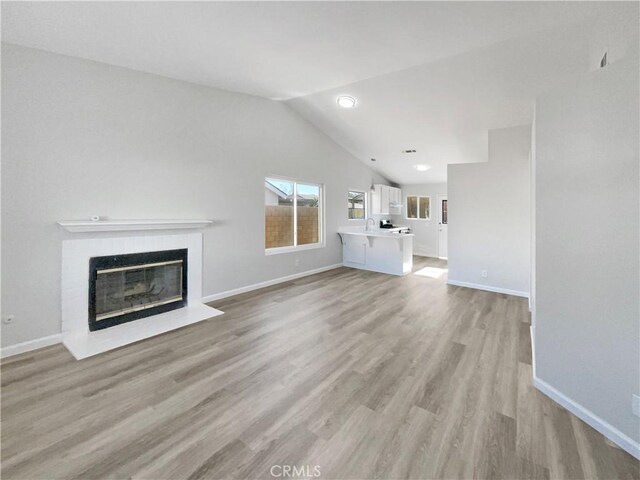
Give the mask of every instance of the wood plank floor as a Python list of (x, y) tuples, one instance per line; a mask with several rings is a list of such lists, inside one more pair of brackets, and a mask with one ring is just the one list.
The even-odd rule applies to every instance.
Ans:
[(446, 285), (446, 275), (434, 278), (416, 273), (436, 274), (447, 265), (442, 261), (417, 257), (413, 274), (403, 278), (342, 268), (213, 303), (226, 315), (78, 362), (60, 345), (6, 359), (2, 365), (2, 479), (102, 478), (179, 479), (271, 478), (286, 471), (273, 466), (309, 467), (301, 476), (313, 476), (317, 464), (323, 479), (540, 478), (640, 478), (640, 463), (533, 388), (528, 314), (526, 299)]

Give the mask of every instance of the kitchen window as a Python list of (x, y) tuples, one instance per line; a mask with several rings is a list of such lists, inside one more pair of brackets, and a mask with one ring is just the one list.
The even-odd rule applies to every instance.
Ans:
[(366, 217), (366, 192), (354, 190), (350, 190), (348, 193), (348, 220), (364, 220)]
[(265, 195), (265, 254), (285, 253), (291, 251), (323, 247), (323, 228), (324, 223), (323, 212), (323, 186), (319, 184), (300, 182), (282, 178), (268, 177), (264, 181)]
[(430, 220), (430, 197), (426, 196), (406, 196), (406, 219), (413, 219)]

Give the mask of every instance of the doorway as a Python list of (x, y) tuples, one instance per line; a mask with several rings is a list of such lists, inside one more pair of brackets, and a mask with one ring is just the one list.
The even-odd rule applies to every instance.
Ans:
[(448, 202), (447, 195), (438, 195), (438, 257), (442, 259), (448, 259), (448, 251), (447, 247), (448, 243)]

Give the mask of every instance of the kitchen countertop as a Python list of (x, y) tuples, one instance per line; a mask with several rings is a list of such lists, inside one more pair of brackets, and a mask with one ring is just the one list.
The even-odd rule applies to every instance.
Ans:
[(371, 230), (366, 231), (364, 227), (340, 227), (337, 231), (338, 234), (353, 235), (365, 236), (370, 237), (374, 237), (393, 238), (398, 239), (406, 237), (412, 237), (416, 235), (412, 233), (387, 232), (383, 229), (375, 228)]

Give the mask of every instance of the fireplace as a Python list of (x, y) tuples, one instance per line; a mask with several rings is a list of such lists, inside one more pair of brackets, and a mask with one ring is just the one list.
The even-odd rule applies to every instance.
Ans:
[(98, 330), (180, 308), (187, 304), (187, 270), (188, 250), (184, 249), (170, 250), (96, 257), (90, 257), (89, 288), (89, 314), (88, 319), (90, 331)]

